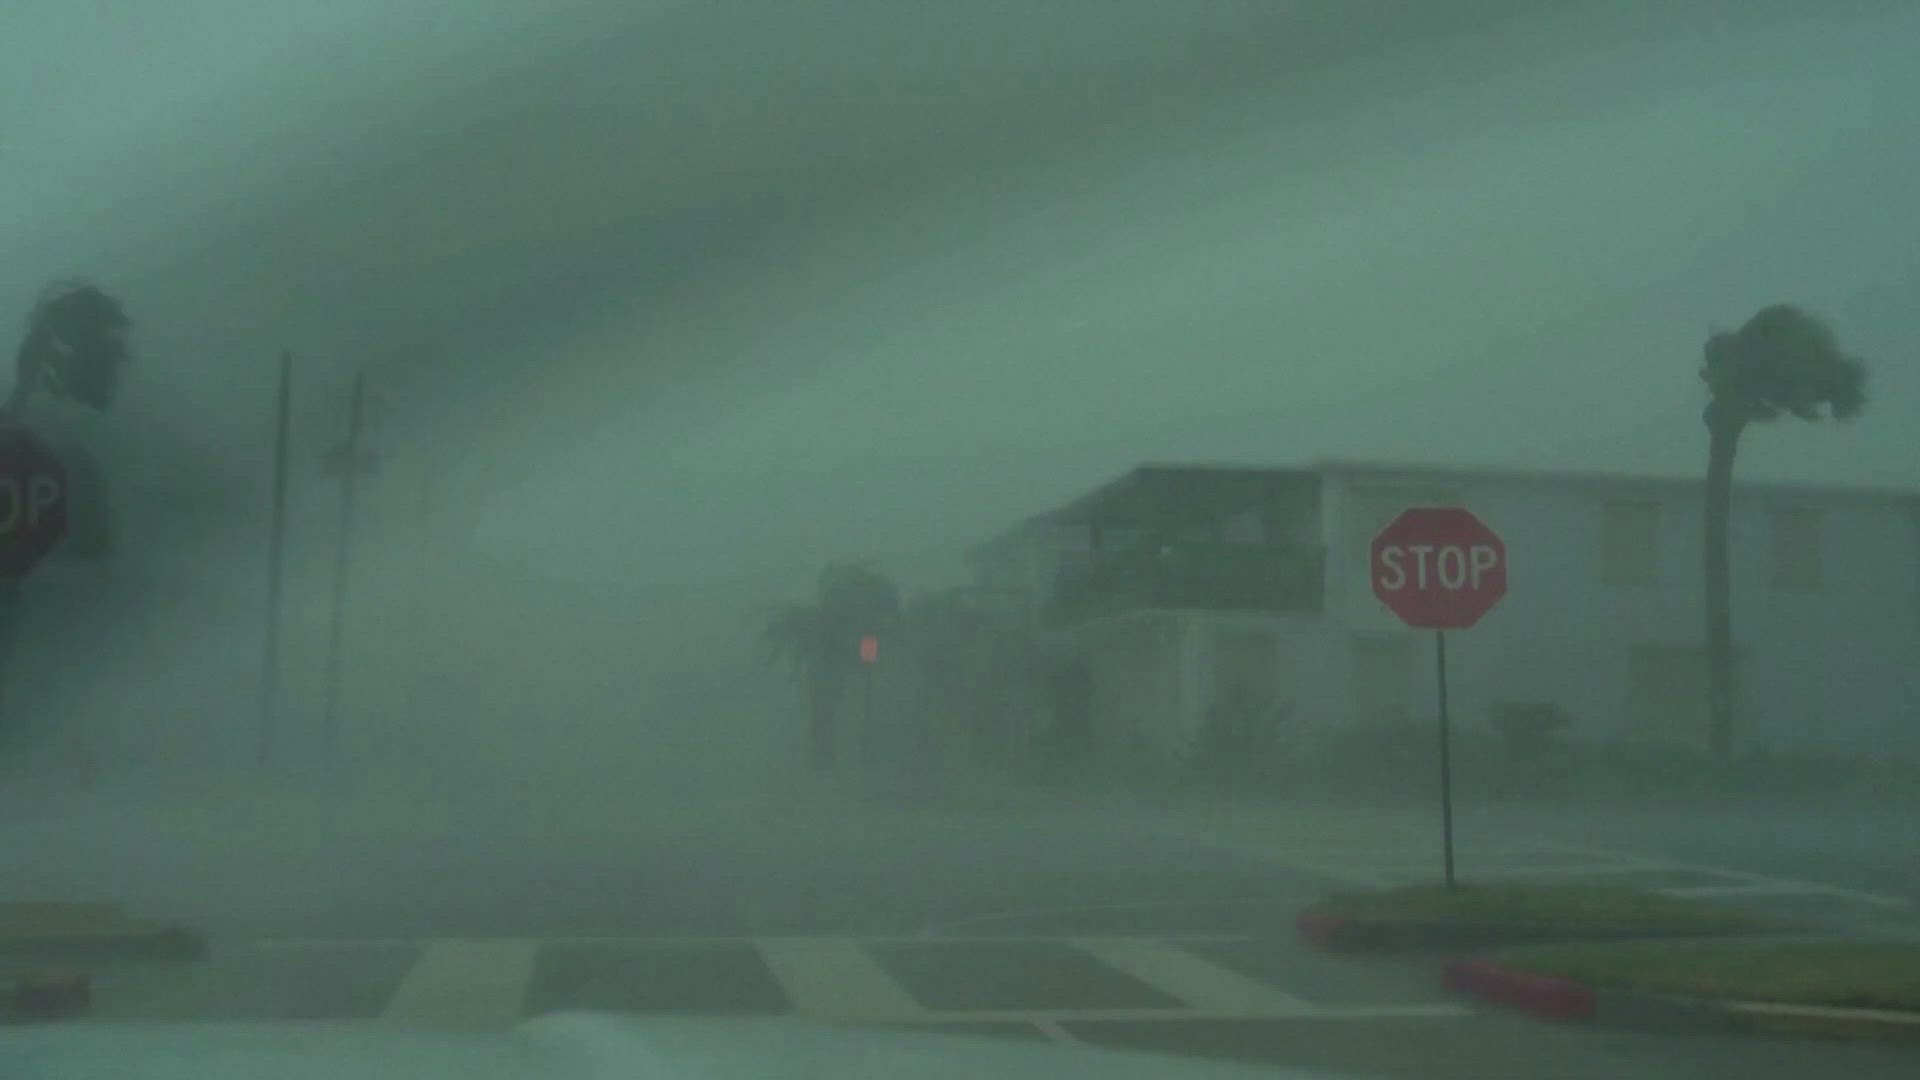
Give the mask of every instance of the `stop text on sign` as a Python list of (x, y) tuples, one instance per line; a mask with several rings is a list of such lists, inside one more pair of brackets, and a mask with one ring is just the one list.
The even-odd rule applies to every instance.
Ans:
[(9, 533), (22, 529), (36, 529), (62, 506), (63, 484), (54, 476), (41, 474), (28, 476), (0, 476), (0, 533)]
[(1379, 559), (1382, 572), (1377, 580), (1380, 588), (1396, 590), (1410, 586), (1425, 590), (1434, 581), (1443, 589), (1482, 588), (1488, 573), (1500, 566), (1500, 556), (1495, 547), (1487, 544), (1476, 544), (1465, 548), (1455, 545), (1437, 547), (1431, 544), (1389, 545), (1382, 548)]
[(1402, 512), (1374, 538), (1369, 551), (1369, 572), (1374, 595), (1409, 626), (1425, 629), (1462, 629), (1473, 625), (1500, 601), (1507, 589), (1507, 559), (1504, 541), (1464, 507), (1413, 507)]

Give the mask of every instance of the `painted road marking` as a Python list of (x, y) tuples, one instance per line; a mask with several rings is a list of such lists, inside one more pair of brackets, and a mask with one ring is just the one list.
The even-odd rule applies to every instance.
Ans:
[[(1464, 1017), (1473, 1015), (1473, 1010), (1463, 1005), (1439, 1003), (1423, 1005), (1318, 1007), (1310, 1015), (1288, 1014), (1251, 1015), (1245, 1012), (1216, 1013), (1185, 1009), (1151, 1008), (1060, 1008), (1001, 1010), (931, 1010), (918, 1017), (900, 1019), (902, 1023), (940, 1024), (1027, 1023), (1050, 1020), (1056, 1022), (1180, 1020), (1189, 1021), (1267, 1019), (1324, 1021)], [(868, 1023), (890, 1023), (886, 1018), (867, 1018)]]
[(1083, 1042), (1066, 1031), (1057, 1020), (1041, 1019), (1032, 1022), (1032, 1026), (1053, 1042), (1070, 1046), (1084, 1046)]
[[(1691, 871), (1750, 884), (1775, 886), (1782, 891), (1836, 896), (1878, 906), (1904, 908), (1912, 906), (1912, 902), (1905, 898), (1853, 889), (1824, 883), (1804, 881), (1698, 864), (1649, 857), (1583, 846), (1565, 845), (1570, 849), (1616, 860), (1632, 868), (1643, 869)], [(1676, 890), (1664, 889), (1657, 891), (1672, 892)]]
[(383, 1010), (382, 1020), (399, 1023), (438, 1025), (490, 1025), (510, 1023), (521, 1017), (525, 991), (540, 943), (529, 939), (486, 940), (439, 941), (429, 946), (409, 971)]
[[(989, 998), (964, 1007), (924, 1005), (885, 965), (886, 954), (872, 948), (882, 940), (824, 936), (702, 939), (752, 945), (785, 1000), (767, 1011), (788, 1007), (793, 1014), (825, 1021), (885, 1024), (953, 1024), (1115, 1021), (1291, 1019), (1312, 1020), (1455, 1017), (1472, 1015), (1466, 1006), (1446, 1002), (1325, 1007), (1181, 949), (1176, 938), (1099, 936), (1027, 937), (1014, 942), (1069, 948), (1114, 976), (1142, 984), (1158, 1003), (1072, 1003), (1073, 993), (1064, 994), (1061, 1008), (1046, 1000), (1027, 1002), (1010, 992), (1010, 1007), (999, 1007)], [(385, 1022), (447, 1027), (496, 1026), (520, 1020), (531, 1006), (541, 948), (560, 939), (439, 939), (427, 944), (388, 999), (380, 1018)], [(970, 938), (947, 942), (911, 937), (885, 940), (911, 947), (980, 944)], [(542, 992), (554, 1000), (541, 1008), (564, 1007), (565, 990), (548, 987)], [(649, 939), (603, 939), (629, 951)], [(1218, 935), (1210, 940), (1237, 943), (1253, 940), (1245, 935)], [(323, 943), (304, 940), (291, 947), (304, 951)]]
[(767, 940), (759, 943), (760, 954), (798, 1012), (815, 1017), (868, 1020), (883, 1017), (915, 1021), (928, 1012), (878, 963), (862, 944), (846, 940), (815, 939), (811, 940)]
[[(977, 943), (1033, 943), (1060, 940), (1060, 935), (1042, 938), (1024, 937), (1000, 937), (978, 934), (968, 928), (1000, 923), (1059, 918), (1065, 916), (1142, 912), (1173, 908), (1179, 910), (1255, 908), (1295, 903), (1299, 897), (1290, 894), (1253, 899), (1213, 900), (1159, 900), (1014, 909), (983, 914), (925, 927), (914, 941), (919, 942), (949, 940)], [(1173, 930), (1158, 937), (1190, 941), (1205, 941), (1217, 935)], [(1138, 940), (1139, 934), (1123, 936), (1106, 935), (1113, 940)], [(1250, 935), (1242, 933), (1217, 936), (1246, 941)], [(1074, 935), (1081, 940), (1097, 938), (1103, 935)]]
[(1075, 945), (1098, 960), (1202, 1012), (1266, 1016), (1315, 1015), (1320, 1011), (1313, 1003), (1247, 977), (1170, 944), (1152, 940), (1116, 941), (1074, 940)]
[(1920, 1027), (1911, 1011), (1822, 1006), (1767, 1002), (1729, 1002), (1727, 1007), (1735, 1011), (1758, 1015), (1770, 1015), (1790, 1017), (1814, 1017), (1847, 1020), (1866, 1020), (1887, 1022), (1901, 1026), (1910, 1031)]
[[(861, 945), (918, 944), (946, 941), (987, 944), (1056, 944), (1063, 940), (1063, 934), (1021, 934), (1017, 935), (967, 934), (948, 937), (930, 931), (907, 934), (818, 934), (738, 936), (555, 935), (529, 939), (508, 938), (479, 940), (535, 940), (539, 945), (628, 946), (696, 946), (831, 941), (853, 942)], [(294, 937), (260, 939), (247, 943), (258, 948), (287, 949), (370, 947), (427, 947), (459, 939), (428, 937), (359, 938), (314, 938)], [(1228, 943), (1252, 941), (1257, 936), (1247, 932), (1181, 932), (1153, 934), (1155, 940), (1204, 943)], [(1075, 941), (1140, 940), (1141, 934), (1074, 934)], [(1156, 901), (1148, 905), (1113, 905), (1126, 908), (1168, 906), (1168, 902)]]
[(1658, 891), (1671, 895), (1689, 898), (1800, 895), (1808, 892), (1803, 886), (1786, 886), (1764, 883), (1746, 883), (1742, 884), (1711, 886), (1694, 886), (1663, 888)]

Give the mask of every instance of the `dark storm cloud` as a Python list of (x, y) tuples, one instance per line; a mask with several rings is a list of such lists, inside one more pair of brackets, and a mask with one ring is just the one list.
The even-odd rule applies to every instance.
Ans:
[[(739, 537), (777, 508), (796, 562), (851, 544), (907, 548), (980, 529), (1143, 456), (1295, 459), (1332, 451), (1500, 458), (1553, 439), (1569, 459), (1630, 442), (1621, 467), (1691, 466), (1687, 365), (1703, 325), (1788, 292), (1833, 309), (1866, 353), (1901, 343), (1886, 258), (1913, 245), (1866, 212), (1913, 153), (1887, 125), (1899, 4), (1142, 3), (822, 4), (21, 5), (7, 18), (11, 100), (4, 292), (24, 296), (49, 273), (84, 268), (121, 288), (141, 319), (144, 360), (117, 438), (166, 446), (238, 478), (259, 444), (270, 358), (283, 345), (300, 351), (308, 386), (332, 389), (358, 364), (387, 388), (387, 438), (434, 441), (469, 468), (474, 492), (517, 474), (598, 515), (583, 532), (612, 547), (673, 521), (665, 559)], [(1530, 417), (1571, 395), (1608, 421), (1574, 431)], [(337, 423), (334, 405), (308, 404), (308, 430)], [(1671, 396), (1638, 389), (1675, 371)]]

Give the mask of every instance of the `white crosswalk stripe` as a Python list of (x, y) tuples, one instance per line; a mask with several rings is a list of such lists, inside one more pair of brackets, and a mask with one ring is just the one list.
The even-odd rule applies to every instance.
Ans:
[(512, 1022), (522, 1014), (525, 988), (532, 973), (539, 944), (535, 939), (441, 941), (428, 946), (394, 993), (382, 1015), (383, 1020), (399, 1023), (456, 1026), (488, 1026)]
[(868, 950), (855, 941), (829, 939), (760, 941), (760, 954), (798, 1013), (830, 1019), (862, 1019), (870, 1017), (897, 1017), (903, 1020), (922, 1019), (928, 1012), (880, 966)]
[(1077, 941), (1079, 947), (1105, 964), (1181, 1001), (1196, 1011), (1217, 1014), (1263, 1016), (1311, 1016), (1323, 1011), (1310, 1002), (1230, 970), (1176, 946), (1153, 940), (1119, 941)]
[[(796, 1016), (832, 1022), (923, 1024), (1010, 1022), (1041, 1024), (1074, 1021), (1208, 1019), (1347, 1019), (1381, 1017), (1435, 1017), (1467, 1015), (1467, 1009), (1444, 1000), (1326, 1006), (1228, 968), (1181, 945), (1182, 939), (1102, 936), (1011, 939), (1013, 943), (1057, 948), (1062, 943), (1179, 1004), (1168, 1007), (1099, 1007), (1065, 992), (1057, 1007), (1023, 1007), (931, 1008), (919, 1000), (890, 973), (873, 946), (894, 943), (930, 944), (924, 937), (882, 939), (834, 936), (695, 939), (708, 945), (753, 946)], [(391, 1023), (436, 1026), (496, 1026), (522, 1019), (542, 948), (556, 941), (525, 938), (415, 941), (422, 951), (387, 1002), (380, 1018)], [(686, 939), (596, 937), (555, 939), (573, 950), (590, 941), (627, 954), (653, 946), (684, 949)], [(1016, 998), (1026, 973), (1015, 964), (1003, 977)], [(274, 948), (306, 950), (323, 947), (320, 941), (280, 942)], [(978, 940), (946, 937), (930, 943), (962, 949)], [(1010, 939), (987, 939), (988, 943), (1005, 945)], [(1217, 934), (1196, 940), (1218, 941)]]

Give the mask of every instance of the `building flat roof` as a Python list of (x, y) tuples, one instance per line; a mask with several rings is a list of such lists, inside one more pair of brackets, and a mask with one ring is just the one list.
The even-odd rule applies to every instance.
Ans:
[[(1095, 510), (1116, 510), (1122, 517), (1157, 482), (1177, 476), (1201, 477), (1220, 485), (1259, 485), (1269, 480), (1284, 483), (1326, 476), (1362, 476), (1440, 478), (1585, 485), (1694, 493), (1704, 486), (1703, 476), (1637, 474), (1591, 470), (1543, 469), (1336, 458), (1323, 458), (1295, 466), (1206, 463), (1151, 462), (1139, 464), (1117, 477), (1057, 507), (1030, 516), (967, 550), (970, 557), (1038, 526), (1076, 523), (1087, 520)], [(1848, 485), (1760, 480), (1744, 481), (1735, 478), (1735, 495), (1787, 497), (1836, 501), (1907, 502), (1920, 509), (1920, 489), (1880, 485)]]

